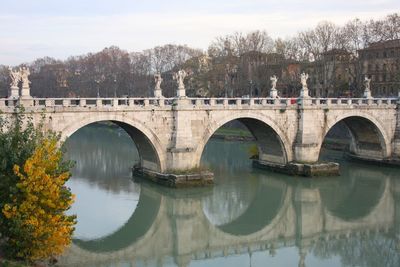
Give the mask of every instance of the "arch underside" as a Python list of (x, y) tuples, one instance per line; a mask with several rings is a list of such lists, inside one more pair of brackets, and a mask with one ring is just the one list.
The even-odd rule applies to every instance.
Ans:
[(132, 139), (136, 146), (139, 154), (140, 160), (140, 167), (151, 170), (157, 171), (161, 171), (160, 162), (157, 153), (154, 147), (149, 140), (141, 131), (134, 127), (126, 123), (121, 122), (117, 121), (111, 121), (120, 127), (125, 130)]
[(266, 161), (281, 164), (287, 164), (287, 156), (281, 139), (278, 135), (274, 130), (274, 129), (262, 121), (250, 118), (239, 118), (237, 120), (244, 124), (247, 127), (254, 137), (259, 151), (259, 160)]
[[(373, 159), (382, 159), (387, 157), (386, 152), (386, 146), (385, 141), (383, 135), (376, 125), (368, 119), (361, 117), (351, 116), (353, 117), (347, 117), (340, 121), (346, 126), (349, 132), (350, 136), (350, 148), (349, 146), (350, 153), (359, 157)], [(335, 124), (336, 126), (339, 122)]]
[(161, 172), (164, 168), (161, 163), (166, 161), (161, 158), (163, 155), (161, 147), (155, 134), (141, 124), (131, 119), (121, 116), (115, 116), (113, 117), (106, 114), (105, 116), (94, 117), (89, 117), (82, 120), (78, 120), (71, 124), (65, 127), (61, 130), (64, 140), (80, 129), (90, 124), (107, 121), (114, 123), (120, 127), (131, 137), (137, 148), (140, 159), (140, 167), (154, 171)]

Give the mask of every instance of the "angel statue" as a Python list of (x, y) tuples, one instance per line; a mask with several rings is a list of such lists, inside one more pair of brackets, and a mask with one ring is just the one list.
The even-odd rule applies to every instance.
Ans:
[(10, 67), (8, 68), (11, 80), (10, 86), (13, 88), (19, 87), (18, 86), (18, 84), (21, 79), (21, 72), (19, 71), (12, 71), (14, 70)]
[(155, 83), (155, 90), (161, 90), (161, 83), (163, 80), (161, 76), (162, 75), (158, 73), (154, 75)]
[(308, 74), (307, 74), (303, 72), (301, 75), (301, 83), (303, 88), (308, 88), (307, 83), (307, 79), (309, 78)]
[(371, 79), (367, 77), (369, 76), (365, 75), (364, 83), (365, 87), (365, 91), (370, 91), (370, 85)]
[(24, 66), (25, 67), (20, 68), (21, 77), (22, 83), (22, 87), (25, 88), (29, 88), (29, 84), (31, 83), (28, 78), (28, 77), (30, 74), (29, 68), (28, 68)]
[(184, 89), (184, 80), (187, 75), (186, 71), (184, 70), (180, 70), (176, 73), (174, 73), (173, 78), (173, 79), (177, 81), (178, 85), (178, 88), (183, 89)]
[(277, 75), (274, 75), (270, 77), (272, 89), (270, 90), (275, 90), (276, 88), (276, 86), (278, 79), (276, 76)]

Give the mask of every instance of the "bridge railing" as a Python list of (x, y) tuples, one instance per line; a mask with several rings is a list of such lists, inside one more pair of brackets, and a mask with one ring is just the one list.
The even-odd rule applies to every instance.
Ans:
[(14, 99), (0, 98), (0, 108), (3, 107), (14, 107), (18, 105), (18, 99)]
[[(44, 108), (47, 107), (135, 107), (139, 108), (148, 107), (161, 107), (174, 105), (174, 98), (32, 98), (32, 106)], [(266, 106), (277, 107), (283, 107), (295, 105), (300, 102), (301, 98), (188, 98), (193, 107), (204, 108), (217, 107), (215, 108), (243, 107), (247, 106), (258, 107)], [(311, 98), (311, 104), (315, 106), (346, 106), (344, 105), (355, 106), (382, 105), (397, 105), (399, 98)], [(13, 107), (18, 105), (19, 99), (14, 99), (0, 98), (0, 107)]]
[(38, 107), (125, 107), (129, 106), (134, 107), (163, 106), (171, 106), (173, 99), (167, 98), (33, 98), (33, 106)]
[(189, 98), (193, 106), (201, 107), (204, 106), (222, 107), (237, 106), (268, 106), (287, 105), (292, 105), (297, 103), (297, 98)]
[(315, 105), (322, 106), (322, 105), (326, 106), (341, 105), (355, 105), (359, 106), (364, 105), (397, 105), (398, 99), (399, 98), (312, 98), (312, 104)]

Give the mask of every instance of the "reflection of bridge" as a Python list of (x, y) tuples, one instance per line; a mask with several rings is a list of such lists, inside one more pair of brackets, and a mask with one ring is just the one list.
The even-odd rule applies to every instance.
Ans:
[[(352, 136), (350, 149), (352, 153), (362, 158), (390, 161), (400, 156), (400, 117), (397, 110), (398, 99), (332, 99), (300, 98), (296, 99), (254, 98), (243, 99), (239, 98), (182, 98), (170, 99), (162, 98), (120, 98), (104, 99), (100, 98), (86, 99), (42, 99), (34, 98), (25, 100), (26, 112), (32, 114), (35, 122), (39, 122), (44, 114), (46, 115), (45, 127), (61, 132), (64, 137), (68, 137), (85, 125), (100, 121), (112, 121), (126, 130), (136, 143), (141, 159), (141, 167), (148, 170), (164, 173), (192, 169), (199, 166), (202, 153), (207, 142), (217, 129), (229, 121), (238, 120), (245, 124), (256, 138), (259, 149), (261, 163), (282, 167), (291, 162), (314, 163), (318, 161), (321, 146), (328, 131), (339, 122), (344, 122)], [(0, 111), (11, 115), (18, 100), (0, 99)]]
[[(331, 197), (341, 189), (339, 184), (328, 181), (329, 187), (324, 183), (308, 186), (296, 186), (287, 184), (284, 180), (268, 179), (260, 180), (259, 189), (252, 202), (244, 213), (232, 221), (223, 225), (212, 225), (204, 212), (204, 197), (186, 198), (181, 192), (169, 193), (161, 193), (157, 189), (142, 185), (141, 196), (137, 209), (126, 224), (112, 235), (99, 240), (87, 241), (77, 241), (60, 260), (60, 265), (79, 266), (120, 262), (131, 262), (133, 267), (138, 262), (152, 262), (161, 266), (168, 259), (173, 258), (178, 266), (188, 266), (192, 260), (219, 257), (235, 254), (243, 254), (267, 250), (273, 251), (279, 247), (297, 246), (299, 250), (299, 263), (304, 262), (307, 250), (315, 243), (323, 243), (367, 235), (378, 232), (399, 231), (398, 226), (400, 222), (400, 184), (397, 180), (383, 177), (375, 178), (368, 176), (360, 181), (372, 182), (374, 186), (369, 190), (369, 197), (374, 200), (359, 212), (351, 215), (340, 202), (346, 201), (350, 205), (366, 198), (355, 192), (360, 185), (356, 183), (349, 192)], [(272, 193), (269, 197), (267, 203), (265, 196)], [(359, 174), (365, 176), (368, 172)]]

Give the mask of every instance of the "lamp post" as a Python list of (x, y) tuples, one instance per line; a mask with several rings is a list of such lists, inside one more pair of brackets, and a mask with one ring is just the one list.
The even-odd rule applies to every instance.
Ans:
[(253, 81), (251, 80), (250, 80), (249, 95), (250, 98), (252, 98), (253, 85)]
[(102, 75), (96, 79), (95, 78), (95, 82), (97, 87), (97, 98), (101, 97), (100, 96), (100, 91), (99, 93), (100, 89), (100, 85), (103, 81), (104, 83), (105, 78), (104, 75)]
[(99, 80), (95, 80), (97, 89), (97, 98), (101, 97), (100, 96), (99, 91), (99, 85), (100, 81)]
[(117, 82), (116, 78), (115, 77), (113, 81), (114, 83), (114, 98), (118, 97), (117, 96), (116, 92), (117, 86), (116, 82)]

